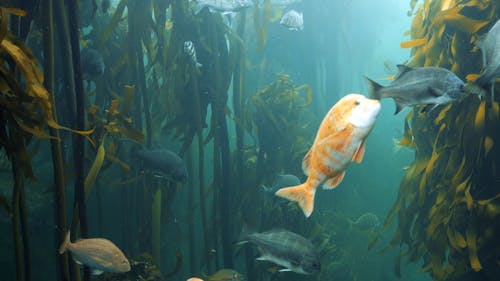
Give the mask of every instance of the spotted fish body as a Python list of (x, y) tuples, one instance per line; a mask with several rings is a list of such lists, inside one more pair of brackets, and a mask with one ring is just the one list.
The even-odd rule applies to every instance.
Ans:
[(298, 203), (305, 216), (309, 217), (313, 211), (314, 205), (314, 198), (317, 187), (323, 185), (323, 189), (332, 189), (341, 183), (345, 174), (345, 170), (351, 162), (355, 161), (360, 163), (364, 155), (365, 145), (365, 141), (373, 127), (380, 110), (380, 103), (378, 100), (368, 99), (361, 95), (357, 94), (349, 94), (337, 102), (329, 111), (321, 123), (314, 142), (311, 148), (304, 158), (302, 164), (303, 173), (308, 176), (305, 183), (295, 186), (280, 189), (275, 193), (276, 195)]
[(355, 221), (349, 220), (349, 223), (353, 226), (363, 231), (369, 230), (373, 230), (380, 226), (380, 221), (377, 215), (373, 213), (369, 212), (364, 214), (363, 214), (358, 218)]
[(298, 31), (299, 30), (303, 30), (304, 24), (303, 17), (303, 13), (300, 13), (294, 10), (290, 10), (282, 16), (281, 21), (280, 19), (280, 24), (285, 26), (292, 30)]
[(307, 239), (293, 232), (282, 229), (278, 229), (259, 233), (251, 233), (246, 235), (241, 243), (248, 242), (257, 246), (261, 255), (258, 259), (272, 262), (283, 267), (285, 269), (279, 271), (291, 271), (303, 274), (311, 274), (319, 272), (321, 268), (320, 260), (315, 246)]
[(184, 44), (184, 51), (188, 56), (192, 62), (197, 68), (198, 69), (203, 66), (199, 63), (197, 59), (197, 56), (195, 47), (192, 41), (185, 41)]

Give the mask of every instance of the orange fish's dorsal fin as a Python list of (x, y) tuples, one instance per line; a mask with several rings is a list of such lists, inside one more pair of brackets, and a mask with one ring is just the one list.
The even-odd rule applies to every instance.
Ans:
[(276, 191), (275, 195), (298, 203), (299, 206), (302, 210), (305, 216), (308, 217), (312, 214), (314, 207), (314, 201), (315, 189), (311, 190), (307, 188), (307, 183), (305, 183), (300, 185), (286, 188), (282, 188)]
[(365, 150), (365, 142), (363, 141), (358, 148), (354, 153), (352, 157), (351, 162), (357, 161), (356, 162), (360, 164), (364, 156)]
[(345, 175), (345, 171), (343, 171), (343, 172), (332, 178), (331, 178), (325, 182), (322, 186), (323, 189), (332, 189), (339, 185), (342, 181)]
[(305, 175), (308, 176), (309, 174), (310, 161), (311, 155), (311, 151), (310, 149), (304, 157), (302, 163), (302, 170)]

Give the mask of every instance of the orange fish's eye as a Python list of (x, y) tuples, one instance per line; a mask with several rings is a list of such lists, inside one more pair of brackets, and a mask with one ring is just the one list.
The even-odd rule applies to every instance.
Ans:
[(360, 100), (356, 100), (355, 103), (355, 105), (360, 105), (361, 101), (360, 103)]

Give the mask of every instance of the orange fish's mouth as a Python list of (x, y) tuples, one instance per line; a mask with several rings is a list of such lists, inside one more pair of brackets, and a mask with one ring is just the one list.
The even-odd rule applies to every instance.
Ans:
[(350, 123), (356, 127), (372, 127), (374, 124), (377, 118), (381, 108), (380, 101), (363, 97), (359, 99), (358, 98), (356, 106), (352, 110), (350, 119)]

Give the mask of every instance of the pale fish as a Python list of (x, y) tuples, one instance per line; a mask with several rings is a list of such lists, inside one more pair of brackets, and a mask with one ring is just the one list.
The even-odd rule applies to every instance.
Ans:
[(299, 30), (303, 30), (304, 26), (303, 14), (301, 11), (300, 13), (294, 10), (290, 10), (282, 16), (281, 21), (280, 19), (280, 24), (285, 26), (292, 30), (298, 31)]
[(109, 240), (101, 238), (81, 239), (74, 243), (70, 242), (70, 232), (68, 231), (65, 240), (59, 248), (59, 253), (62, 254), (68, 249), (71, 253), (74, 260), (79, 264), (85, 265), (91, 268), (93, 274), (100, 274), (104, 272), (122, 273), (130, 271), (131, 267), (129, 262), (121, 250)]
[(339, 100), (326, 115), (321, 123), (312, 146), (304, 158), (302, 164), (303, 171), (308, 177), (305, 183), (295, 186), (280, 189), (275, 194), (279, 196), (298, 203), (305, 216), (309, 217), (313, 211), (315, 193), (318, 186), (323, 185), (323, 189), (332, 189), (342, 182), (346, 169), (351, 162), (361, 162), (363, 158), (365, 149), (365, 142), (374, 125), (380, 110), (380, 104), (379, 100), (368, 99), (359, 94), (349, 94)]

